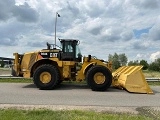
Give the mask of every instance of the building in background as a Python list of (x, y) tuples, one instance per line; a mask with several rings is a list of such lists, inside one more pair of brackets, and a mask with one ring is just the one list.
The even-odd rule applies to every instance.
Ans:
[(0, 57), (0, 67), (10, 68), (12, 65), (14, 59), (12, 58), (10, 58)]

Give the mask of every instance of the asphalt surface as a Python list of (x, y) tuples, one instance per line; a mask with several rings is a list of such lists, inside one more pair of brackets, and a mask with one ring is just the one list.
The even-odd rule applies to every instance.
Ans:
[(151, 89), (156, 93), (152, 95), (148, 94), (139, 94), (129, 93), (126, 91), (113, 88), (109, 88), (107, 91), (103, 92), (95, 92), (90, 90), (86, 85), (80, 84), (76, 85), (72, 84), (63, 84), (58, 88), (54, 90), (41, 90), (37, 89), (35, 85), (31, 83), (0, 83), (0, 105), (5, 104), (29, 105), (60, 105), (81, 106), (93, 106), (114, 107), (160, 107), (160, 101), (159, 103), (160, 97), (160, 86), (151, 86)]

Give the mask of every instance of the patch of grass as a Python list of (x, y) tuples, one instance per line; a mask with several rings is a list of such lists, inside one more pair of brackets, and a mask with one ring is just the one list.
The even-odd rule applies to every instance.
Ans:
[(132, 120), (150, 120), (152, 119), (143, 115), (137, 115), (127, 114), (123, 114), (105, 113), (99, 113), (91, 111), (86, 111), (74, 110), (68, 111), (70, 110), (61, 111), (43, 110), (26, 110), (8, 109), (1, 109), (0, 112), (0, 120), (129, 120), (127, 119)]
[(11, 71), (11, 68), (4, 68), (0, 67), (0, 71), (1, 70)]
[(154, 71), (152, 71), (144, 70), (143, 73), (146, 78), (160, 78), (160, 72)]
[(33, 80), (31, 79), (17, 78), (0, 78), (0, 82), (7, 83), (33, 83)]
[(156, 86), (160, 86), (160, 82), (148, 82), (147, 81), (148, 85)]

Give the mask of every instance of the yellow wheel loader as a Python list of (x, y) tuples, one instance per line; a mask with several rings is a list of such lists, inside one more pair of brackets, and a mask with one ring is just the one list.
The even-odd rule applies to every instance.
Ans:
[(82, 56), (78, 47), (79, 43), (80, 43), (79, 40), (67, 39), (59, 39), (60, 43), (61, 43), (61, 47), (58, 46), (54, 44), (51, 44), (47, 43), (47, 49), (43, 49), (39, 51), (35, 52), (31, 52), (23, 54), (14, 53), (15, 58), (14, 60), (14, 64), (12, 70), (12, 75), (14, 76), (18, 76), (28, 78), (33, 78), (33, 81), (36, 86), (40, 89), (46, 90), (47, 89), (53, 89), (63, 81), (78, 81), (78, 82), (86, 80), (86, 82), (90, 88), (94, 91), (104, 91), (108, 89), (111, 85), (118, 88), (125, 89), (130, 92), (141, 93), (153, 93), (147, 83), (141, 70), (142, 66), (124, 66), (118, 69), (114, 72), (112, 74), (112, 64), (103, 60), (98, 59), (90, 55), (87, 56), (82, 58)]

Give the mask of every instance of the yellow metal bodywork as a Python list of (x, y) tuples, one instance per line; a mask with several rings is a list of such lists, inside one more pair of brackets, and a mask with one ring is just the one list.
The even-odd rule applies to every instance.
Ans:
[(21, 67), (21, 72), (23, 72), (23, 77), (28, 78), (30, 78), (31, 74), (31, 69), (33, 65), (36, 61), (38, 53), (36, 52), (32, 52), (28, 53), (25, 53), (22, 60), (20, 67)]
[[(39, 52), (28, 52), (30, 53), (25, 53), (23, 56), (23, 58), (20, 63), (19, 59), (20, 55), (21, 54), (15, 53), (13, 54), (15, 57), (13, 69), (15, 70), (17, 76), (21, 76), (20, 75), (24, 77), (24, 78), (28, 78), (32, 77), (31, 75), (31, 71), (34, 64), (37, 63), (42, 60), (46, 60), (42, 56), (37, 53)], [(62, 79), (65, 78), (71, 78), (71, 68), (74, 68), (76, 63), (75, 61), (61, 61), (55, 56), (52, 57), (48, 59), (48, 60), (52, 61), (56, 63), (60, 72)], [(33, 72), (35, 71), (37, 67), (41, 65), (42, 64), (38, 64), (36, 68), (34, 68)], [(43, 52), (48, 52), (48, 50), (43, 50)], [(53, 53), (53, 50), (52, 51)], [(55, 53), (55, 50), (54, 51)], [(47, 62), (46, 63), (47, 65)]]
[(13, 65), (16, 75), (17, 76), (18, 76), (20, 71), (19, 58), (19, 57), (18, 53), (14, 53), (13, 55), (15, 56), (14, 63), (14, 67)]
[(153, 92), (146, 81), (141, 69), (142, 69), (143, 66), (124, 66), (122, 67), (121, 67), (114, 72), (112, 74), (113, 77), (112, 84), (115, 88), (116, 87), (123, 89), (125, 89), (130, 92), (139, 93), (143, 93), (152, 94)]
[[(142, 72), (142, 66), (124, 66), (122, 67), (121, 67), (114, 72), (112, 74), (112, 85), (115, 87), (122, 88), (120, 89), (125, 89), (130, 92), (139, 93), (145, 93), (152, 94), (153, 92), (148, 85)], [(83, 58), (83, 62), (81, 67), (79, 70), (75, 70), (75, 65), (76, 67), (77, 63), (76, 61), (61, 61), (55, 56), (48, 58), (48, 61), (51, 61), (55, 63), (54, 65), (56, 64), (59, 70), (61, 76), (61, 80), (71, 80), (69, 79), (75, 80), (80, 82), (81, 81), (85, 80), (87, 71), (93, 66), (96, 65), (101, 65), (107, 67), (111, 72), (112, 70), (112, 64), (109, 62), (104, 62), (98, 59), (94, 58), (85, 57)], [(33, 52), (29, 53), (25, 53), (21, 62), (19, 60), (19, 55), (18, 53), (14, 53), (15, 58), (13, 67), (15, 71), (17, 76), (21, 76), (20, 75), (26, 78), (28, 78), (32, 77), (31, 74), (31, 69), (34, 74), (34, 70), (36, 70), (37, 67), (40, 66), (39, 61), (46, 60), (37, 52)], [(93, 78), (94, 78), (95, 83), (99, 84), (103, 84), (105, 80), (105, 76), (101, 73), (96, 73)], [(49, 73), (45, 72), (44, 72), (40, 75), (40, 79), (42, 83), (49, 83), (51, 79), (51, 75)], [(34, 66), (37, 62), (38, 64), (39, 65)], [(43, 50), (46, 52), (48, 52), (48, 50)], [(33, 69), (33, 65), (35, 68)]]
[(34, 52), (30, 52), (32, 53), (26, 53), (23, 55), (23, 59), (20, 61), (19, 57), (21, 56), (17, 53), (12, 54), (15, 56), (14, 62), (14, 66), (13, 67), (15, 71), (17, 76), (22, 76), (26, 78), (30, 78), (30, 71), (33, 64), (34, 64), (38, 53)]
[(111, 63), (110, 62), (106, 63), (103, 62), (98, 59), (92, 58), (89, 60), (88, 61), (88, 57), (84, 57), (83, 59), (83, 63), (81, 69), (78, 71), (77, 72), (76, 81), (81, 81), (85, 80), (86, 74), (88, 69), (92, 66), (97, 65), (101, 65), (106, 67), (111, 71), (112, 70)]
[(63, 78), (71, 78), (71, 67), (72, 69), (75, 65), (75, 62), (73, 61), (63, 61), (62, 64), (63, 62), (62, 73)]

